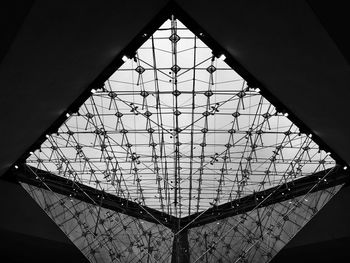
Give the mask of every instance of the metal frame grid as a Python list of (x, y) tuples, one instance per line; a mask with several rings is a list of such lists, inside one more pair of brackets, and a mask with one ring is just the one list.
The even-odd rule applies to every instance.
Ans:
[(160, 224), (152, 223), (108, 209), (79, 200), (71, 196), (61, 195), (48, 190), (27, 184), (22, 183), (23, 187), (61, 229), (82, 252), (90, 262), (170, 262), (172, 255), (172, 243), (173, 235), (170, 229)]
[(191, 258), (190, 262), (259, 262), (269, 262), (293, 237), (338, 191), (342, 187), (338, 185), (324, 190), (304, 195), (303, 196), (253, 210), (252, 211), (231, 217), (198, 227), (190, 229), (189, 234), (189, 245)]
[(256, 90), (249, 87), (245, 81), (223, 61), (215, 57), (210, 49), (181, 23), (174, 18), (164, 23), (137, 51), (134, 57), (126, 61), (106, 82), (104, 87), (94, 91), (86, 102), (65, 121), (56, 134), (49, 135), (46, 141), (27, 160), (27, 164), (52, 173), (141, 204), (180, 218), (203, 211), (214, 205), (219, 205), (332, 167), (336, 164), (310, 137), (300, 131), (283, 113), (276, 111), (275, 107)]
[[(218, 214), (212, 216), (211, 221), (198, 226), (192, 225), (180, 225), (181, 219), (167, 226), (155, 217), (151, 220), (143, 217), (141, 213), (148, 213), (152, 216), (152, 211), (140, 209), (140, 216), (130, 216), (129, 206), (123, 202), (119, 204), (124, 210), (112, 208), (108, 210), (108, 195), (98, 190), (99, 195), (95, 196), (80, 184), (67, 180), (65, 184), (72, 184), (73, 189), (72, 194), (59, 194), (55, 185), (48, 176), (28, 166), (28, 170), (22, 176), (27, 177), (29, 170), (36, 180), (21, 184), (33, 198), (91, 262), (221, 262), (269, 262), (277, 253), (337, 192), (342, 186), (338, 184), (334, 186), (335, 175), (347, 176), (341, 173), (342, 168), (336, 167), (324, 172), (316, 174), (317, 178), (316, 182), (307, 185), (306, 190), (292, 198), (273, 200), (273, 193), (284, 196), (283, 192), (278, 192), (280, 187), (275, 187), (271, 193), (264, 197), (255, 195), (255, 204), (253, 208), (219, 218), (215, 218)], [(83, 200), (79, 193), (86, 195), (91, 201)], [(193, 222), (201, 219), (199, 215)]]
[[(194, 34), (169, 12), (176, 11), (186, 22), (190, 19), (176, 6), (170, 5), (160, 17), (171, 17), (156, 31), (143, 33), (138, 43), (144, 42), (137, 50), (120, 55), (124, 62), (113, 74), (109, 67), (110, 76), (104, 85), (95, 85), (90, 94), (67, 112), (65, 122), (54, 132), (48, 133), (37, 149), (32, 151), (23, 166), (15, 165), (13, 172), (28, 192), (92, 262), (237, 262), (269, 261), (292, 237), (340, 188), (347, 174), (339, 168), (333, 158), (341, 160), (335, 153), (325, 152), (330, 149), (299, 122), (295, 126), (295, 116), (287, 111), (266, 91), (262, 92), (248, 73), (238, 66), (240, 75), (232, 69), (232, 60), (217, 49), (212, 50), (201, 40), (211, 40), (203, 30)], [(240, 76), (249, 77), (249, 84)]]

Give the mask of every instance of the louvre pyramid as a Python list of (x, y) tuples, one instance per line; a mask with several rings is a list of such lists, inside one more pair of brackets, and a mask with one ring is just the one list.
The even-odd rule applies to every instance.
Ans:
[[(268, 262), (312, 217), (341, 187), (330, 185), (317, 189), (320, 183), (324, 184), (337, 167), (330, 154), (326, 152), (288, 118), (287, 112), (277, 108), (261, 93), (259, 88), (253, 87), (225, 62), (225, 54), (218, 54), (204, 43), (205, 33), (196, 35), (172, 15), (151, 35), (143, 34), (144, 42), (130, 57), (123, 56), (124, 63), (99, 87), (94, 88), (89, 96), (76, 112), (71, 112), (57, 132), (47, 135), (41, 146), (28, 157), (25, 170), (37, 183), (23, 179), (23, 186), (91, 262)], [(309, 182), (302, 192), (295, 194), (294, 187), (302, 182)], [(65, 181), (68, 188), (54, 183)], [(116, 211), (110, 202), (115, 199)], [(242, 211), (248, 199), (250, 203)]]

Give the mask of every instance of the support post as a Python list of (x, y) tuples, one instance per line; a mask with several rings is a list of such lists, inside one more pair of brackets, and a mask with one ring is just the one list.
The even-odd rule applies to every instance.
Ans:
[[(190, 262), (189, 251), (188, 232), (187, 228), (182, 231), (173, 237), (174, 238), (173, 243), (172, 258), (171, 263), (188, 263)], [(175, 235), (178, 231), (174, 231)]]

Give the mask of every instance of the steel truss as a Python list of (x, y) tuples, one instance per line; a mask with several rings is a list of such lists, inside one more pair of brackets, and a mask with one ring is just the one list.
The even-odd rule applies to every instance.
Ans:
[(336, 162), (314, 142), (311, 137), (305, 134), (255, 89), (250, 87), (242, 78), (223, 61), (217, 59), (209, 48), (177, 20), (173, 16), (139, 48), (133, 58), (125, 62), (106, 82), (104, 87), (94, 91), (81, 107), (67, 119), (57, 132), (50, 135), (37, 151), (27, 159), (27, 164), (32, 166), (144, 205), (176, 217), (184, 217), (239, 198), (333, 167)]
[[(343, 161), (326, 145), (270, 94), (247, 72), (226, 53), (178, 7), (170, 4), (154, 24), (144, 31), (93, 84), (89, 92), (76, 101), (66, 114), (66, 119), (47, 133), (23, 164), (19, 164), (10, 172), (84, 253), (92, 262), (254, 262), (269, 261), (338, 190), (343, 183), (347, 182), (348, 172), (342, 169)], [(189, 24), (197, 34), (192, 33), (180, 20)]]
[(339, 167), (315, 173), (307, 177), (296, 180), (295, 181), (264, 190), (219, 206), (214, 206), (200, 213), (193, 214), (184, 218), (178, 218), (148, 207), (142, 205), (90, 187), (73, 181), (68, 179), (59, 178), (55, 175), (45, 171), (26, 166), (14, 171), (13, 175), (18, 181), (58, 193), (67, 196), (120, 213), (147, 221), (151, 223), (160, 224), (170, 229), (174, 232), (200, 226), (237, 215), (246, 213), (254, 209), (268, 206), (290, 200), (306, 194), (315, 192), (348, 182), (348, 173)]
[[(159, 247), (162, 242), (172, 240), (172, 245), (168, 244), (166, 249), (168, 255), (164, 257), (163, 262), (187, 262), (210, 262), (214, 260), (220, 262), (231, 262), (232, 256), (230, 251), (235, 248), (241, 251), (238, 259), (243, 262), (251, 257), (248, 262), (260, 261), (262, 256), (269, 260), (276, 254), (281, 246), (278, 242), (283, 236), (283, 244), (287, 243), (292, 236), (338, 191), (339, 185), (347, 181), (348, 175), (344, 170), (339, 167), (317, 173), (305, 178), (298, 179), (291, 183), (266, 190), (254, 194), (217, 207), (213, 207), (199, 214), (195, 214), (185, 218), (177, 218), (158, 211), (75, 182), (71, 180), (61, 178), (44, 171), (25, 166), (18, 170), (13, 174), (33, 197), (62, 229), (63, 225), (59, 217), (64, 217), (64, 223), (73, 220), (77, 221), (63, 230), (72, 238), (72, 228), (80, 227), (79, 236), (75, 235), (73, 241), (92, 261), (100, 262), (101, 257), (96, 255), (98, 249), (103, 249), (110, 258), (102, 260), (109, 261), (124, 262), (121, 257), (130, 262), (141, 259), (133, 254), (136, 246), (137, 251), (146, 262), (160, 261)], [(116, 247), (100, 244), (104, 241), (94, 241), (98, 237), (102, 237), (110, 242), (115, 241), (117, 234), (121, 238), (120, 233), (113, 233), (112, 228), (105, 227), (119, 217), (122, 223), (131, 217), (134, 225), (140, 226), (145, 223), (152, 224), (149, 231), (141, 227), (133, 236), (124, 252), (116, 252)], [(274, 236), (274, 229), (282, 229), (287, 224), (297, 225), (289, 235), (281, 231), (279, 236)], [(270, 244), (265, 244), (264, 236), (271, 236), (276, 239), (273, 243), (273, 250)], [(82, 220), (80, 215), (87, 211), (94, 218)], [(137, 243), (135, 235), (149, 237), (142, 243)], [(67, 204), (76, 203), (83, 204), (83, 208), (74, 206), (74, 211)], [(260, 248), (262, 242), (265, 247), (262, 255), (255, 250)], [(47, 197), (47, 192), (54, 193), (55, 201)], [(245, 247), (239, 245), (238, 237), (246, 242)], [(67, 211), (57, 212), (58, 205)], [(198, 246), (199, 239), (204, 237), (204, 241)], [(67, 212), (74, 216), (67, 220)], [(292, 216), (296, 209), (298, 216)], [(89, 236), (94, 240), (85, 241)], [(251, 252), (252, 246), (247, 245), (254, 243), (254, 248)], [(45, 197), (38, 199), (38, 194)], [(128, 231), (123, 224), (123, 231)], [(249, 236), (254, 232), (254, 237)]]

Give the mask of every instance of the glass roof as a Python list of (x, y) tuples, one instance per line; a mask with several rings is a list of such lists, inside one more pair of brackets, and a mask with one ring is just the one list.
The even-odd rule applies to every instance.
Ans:
[(334, 166), (335, 162), (315, 142), (288, 119), (287, 115), (276, 111), (275, 107), (255, 89), (249, 87), (244, 79), (226, 64), (223, 57), (217, 58), (207, 46), (178, 20), (173, 19), (165, 22), (137, 51), (134, 57), (127, 60), (105, 83), (103, 88), (94, 91), (79, 109), (69, 117), (56, 133), (48, 135), (46, 141), (27, 160), (27, 164), (52, 173), (139, 203), (177, 217), (183, 217), (235, 199), (297, 179)]

